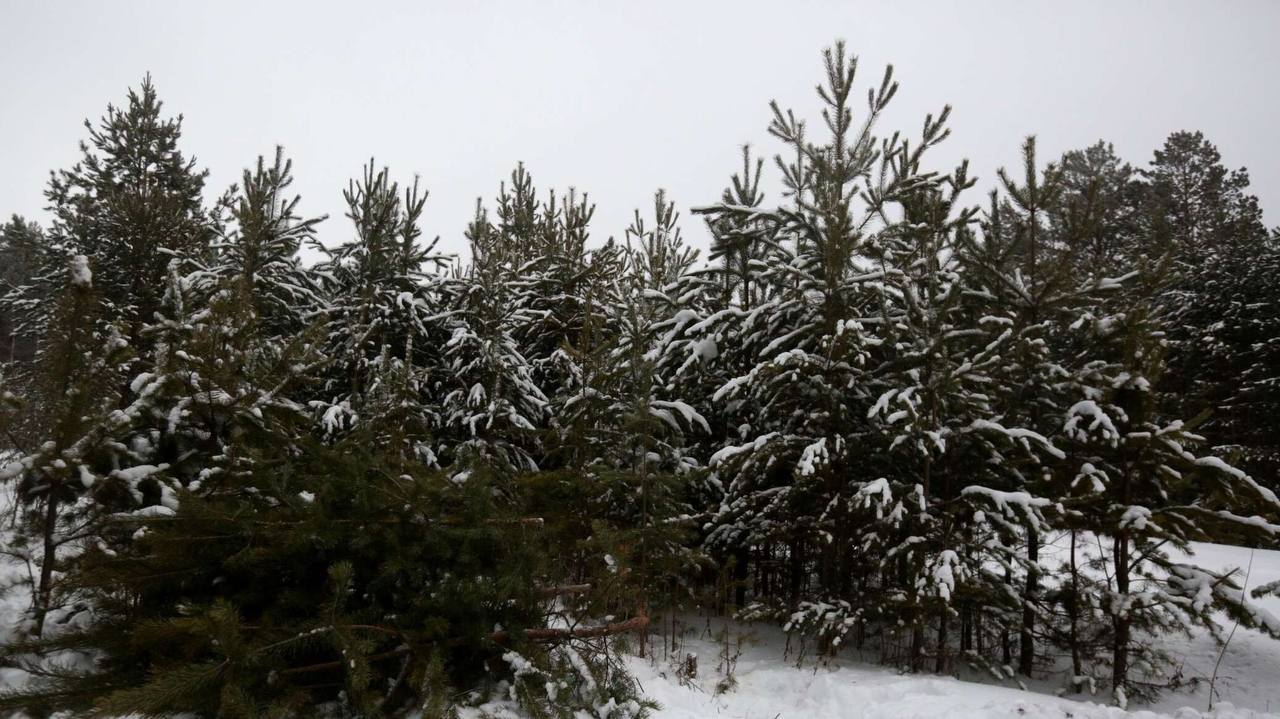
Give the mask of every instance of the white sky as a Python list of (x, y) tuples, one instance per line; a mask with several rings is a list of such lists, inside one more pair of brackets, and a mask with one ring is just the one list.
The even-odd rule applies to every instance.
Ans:
[(952, 137), (934, 156), (941, 170), (968, 156), (981, 180), (970, 199), (980, 204), (996, 167), (1015, 164), (1022, 136), (1038, 134), (1043, 160), (1104, 137), (1129, 161), (1144, 165), (1171, 130), (1201, 128), (1218, 146), (1228, 167), (1247, 165), (1271, 226), (1280, 223), (1280, 143), (1273, 128), (1280, 115), (1280, 1), (1126, 2), (752, 2), (384, 2), (39, 2), (0, 0), (0, 211), (45, 220), (43, 192), (49, 170), (74, 163), (85, 117), (96, 119), (150, 70), (168, 112), (186, 115), (184, 149), (212, 170), (210, 196), (217, 194), (257, 158), (282, 143), (293, 160), (303, 214), (330, 214), (320, 236), (331, 243), (349, 236), (340, 191), (371, 155), (403, 181), (418, 173), (431, 191), (424, 225), (449, 250), (463, 249), (462, 232), (479, 195), (489, 204), (517, 160), (525, 161), (540, 187), (587, 189), (598, 206), (592, 237), (621, 236), (635, 206), (648, 210), (654, 189), (664, 187), (677, 202), (687, 237), (705, 245), (706, 232), (686, 208), (716, 200), (746, 141), (772, 156), (777, 147), (765, 133), (772, 97), (816, 120), (813, 87), (821, 78), (820, 50), (839, 36), (862, 58), (862, 88), (878, 81), (884, 64), (893, 62), (902, 86), (882, 131), (899, 128), (917, 134), (925, 113), (953, 104)]

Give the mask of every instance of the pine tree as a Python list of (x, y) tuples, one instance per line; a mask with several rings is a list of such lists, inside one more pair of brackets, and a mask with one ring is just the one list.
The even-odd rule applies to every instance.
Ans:
[(473, 259), (454, 292), (452, 333), (445, 347), (445, 364), (451, 376), (446, 382), (442, 404), (443, 421), (450, 443), (451, 461), (457, 465), (460, 478), (468, 475), (476, 468), (493, 471), (509, 483), (517, 471), (536, 470), (541, 451), (537, 428), (543, 425), (548, 399), (533, 378), (533, 369), (514, 336), (520, 324), (514, 299), (519, 277), (519, 249), (508, 243), (477, 202), (477, 213), (467, 233)]
[(155, 87), (147, 75), (137, 91), (130, 90), (125, 108), (110, 106), (97, 126), (85, 120), (89, 140), (81, 143), (82, 160), (69, 169), (52, 174), (46, 194), (54, 220), (48, 231), (53, 242), (70, 252), (91, 258), (104, 306), (103, 321), (121, 323), (123, 336), (136, 343), (138, 331), (160, 306), (169, 262), (173, 257), (198, 257), (207, 253), (217, 228), (217, 217), (205, 208), (202, 195), (207, 171), (197, 170), (195, 160), (184, 155), (179, 148), (183, 118), (164, 118)]
[(231, 221), (211, 248), (213, 259), (196, 272), (193, 280), (207, 295), (228, 288), (245, 301), (264, 335), (288, 336), (306, 327), (321, 308), (322, 301), (313, 276), (299, 265), (298, 251), (305, 245), (314, 242), (315, 228), (325, 217), (303, 219), (296, 211), (301, 197), (286, 195), (293, 181), (292, 162), (284, 157), (283, 148), (277, 147), (272, 166), (268, 167), (260, 155), (253, 171), (245, 169), (241, 186), (234, 186), (225, 194)]
[[(36, 338), (32, 326), (45, 324), (40, 315), (49, 308), (48, 266), (54, 264), (55, 254), (39, 226), (15, 215), (9, 222), (0, 227), (0, 277), (0, 363), (7, 364), (31, 362), (35, 351)], [(61, 268), (63, 261), (56, 264)]]
[[(762, 599), (782, 599), (790, 627), (817, 635), (827, 650), (835, 650), (852, 631), (857, 642), (865, 631), (904, 623), (911, 627), (912, 647), (895, 659), (918, 667), (925, 623), (938, 612), (920, 606), (948, 601), (961, 568), (954, 567), (955, 553), (938, 544), (917, 548), (920, 524), (930, 525), (931, 453), (941, 447), (947, 419), (932, 410), (913, 415), (916, 387), (893, 386), (896, 382), (927, 383), (936, 400), (951, 379), (929, 376), (927, 367), (910, 368), (916, 361), (931, 362), (929, 333), (945, 338), (946, 313), (932, 303), (954, 303), (951, 279), (936, 254), (971, 215), (942, 192), (946, 186), (956, 193), (969, 184), (963, 173), (945, 178), (924, 170), (922, 157), (946, 137), (946, 112), (927, 118), (918, 144), (896, 135), (882, 142), (871, 131), (896, 89), (889, 71), (869, 95), (867, 117), (854, 125), (851, 93), (856, 66), (839, 45), (826, 54), (827, 81), (819, 90), (830, 139), (824, 146), (810, 143), (803, 123), (775, 106), (771, 133), (789, 145), (792, 159), (777, 159), (793, 207), (764, 212), (752, 203), (725, 203), (701, 210), (740, 247), (761, 247), (765, 257), (746, 263), (760, 293), (739, 293), (735, 304), (701, 324), (717, 332), (709, 337), (745, 349), (753, 364), (746, 373), (728, 380), (713, 396), (739, 424), (734, 438), (711, 459), (727, 493), (707, 542), (713, 547), (737, 547), (739, 557), (754, 557)], [(910, 414), (921, 424), (898, 439), (886, 429)], [(924, 465), (896, 463), (887, 452), (922, 452)], [(881, 413), (877, 399), (909, 406), (909, 411)], [(896, 653), (887, 634), (882, 645), (887, 657)], [(738, 194), (755, 183), (738, 179)]]
[[(38, 545), (27, 555), (37, 557), (38, 578), (32, 578), (31, 634), (41, 636), (50, 613), (61, 606), (66, 595), (56, 578), (61, 549), (91, 535), (95, 502), (118, 507), (121, 489), (140, 498), (155, 467), (133, 467), (125, 439), (139, 409), (134, 405), (117, 411), (122, 377), (131, 353), (127, 342), (113, 332), (103, 332), (97, 322), (101, 310), (88, 258), (79, 254), (69, 261), (63, 286), (37, 354), (37, 372), (29, 399), (41, 408), (35, 419), (39, 442), (27, 446), (8, 429), (13, 415), (0, 416), (0, 428), (18, 444), (18, 455), (0, 468), (0, 482), (17, 481), (16, 497), (23, 507), (24, 530), (19, 539)], [(4, 397), (18, 400), (5, 386)]]
[(1048, 208), (1048, 229), (1061, 249), (1072, 258), (1082, 279), (1091, 275), (1118, 277), (1126, 273), (1138, 254), (1144, 189), (1134, 168), (1117, 156), (1111, 143), (1100, 141), (1086, 148), (1066, 152), (1058, 162), (1058, 178), (1062, 186), (1057, 204)]
[[(902, 197), (903, 222), (884, 233), (876, 261), (884, 271), (882, 309), (877, 336), (885, 349), (867, 374), (880, 395), (867, 413), (871, 428), (864, 448), (885, 476), (874, 500), (882, 511), (892, 498), (910, 499), (911, 509), (879, 517), (856, 542), (867, 554), (886, 558), (883, 575), (875, 612), (884, 623), (910, 627), (909, 665), (921, 669), (927, 628), (936, 616), (935, 672), (947, 671), (953, 617), (961, 613), (963, 633), (971, 620), (973, 605), (991, 610), (1008, 603), (990, 566), (1008, 566), (1016, 561), (999, 535), (1006, 522), (1037, 521), (1036, 505), (990, 489), (1000, 484), (1000, 464), (1015, 432), (992, 422), (991, 385), (1008, 345), (1006, 335), (990, 340), (972, 325), (958, 253), (977, 211), (961, 204), (961, 193), (973, 185), (963, 165), (950, 176), (942, 176)], [(981, 519), (984, 509), (999, 520), (994, 529)], [(919, 163), (919, 154), (902, 156), (903, 163)]]
[[(1110, 623), (1111, 684), (1117, 701), (1123, 706), (1131, 695), (1150, 697), (1152, 687), (1134, 674), (1153, 676), (1171, 660), (1158, 646), (1141, 638), (1147, 634), (1183, 631), (1195, 625), (1217, 632), (1212, 613), (1222, 611), (1275, 636), (1280, 627), (1249, 604), (1232, 572), (1222, 574), (1176, 558), (1191, 553), (1191, 541), (1252, 542), (1280, 531), (1274, 523), (1280, 504), (1273, 492), (1216, 456), (1196, 452), (1205, 440), (1194, 432), (1196, 422), (1163, 417), (1156, 402), (1166, 344), (1150, 309), (1154, 288), (1159, 286), (1157, 267), (1144, 279), (1146, 304), (1135, 304), (1117, 321), (1101, 328), (1103, 340), (1112, 344), (1112, 353), (1095, 366), (1095, 387), (1069, 410), (1065, 427), (1069, 438), (1076, 443), (1071, 454), (1082, 458), (1067, 506), (1089, 531), (1109, 539), (1109, 556), (1098, 557), (1112, 583), (1094, 590), (1101, 595), (1096, 604)], [(1194, 486), (1195, 499), (1185, 503), (1177, 498)]]
[[(430, 698), (436, 681), (468, 690), (513, 650), (539, 659), (530, 669), (567, 679), (535, 646), (544, 611), (532, 577), (538, 561), (526, 527), (495, 508), (492, 494), (477, 480), (461, 488), (439, 475), (381, 461), (398, 456), (356, 435), (332, 447), (312, 442), (296, 453), (272, 442), (267, 433), (237, 448), (271, 471), (242, 475), (201, 494), (182, 493), (174, 513), (133, 516), (102, 537), (110, 542), (90, 546), (68, 571), (68, 579), (94, 608), (93, 619), (45, 642), (13, 644), (5, 648), (4, 661), (39, 671), (42, 657), (64, 646), (94, 651), (101, 659), (83, 667), (47, 673), (27, 688), (0, 697), (0, 708), (96, 710), (112, 715), (187, 712), (230, 717), (291, 716), (328, 703), (341, 712), (371, 716), (395, 716)], [(566, 681), (559, 703), (572, 710), (606, 700)]]
[(442, 422), (436, 407), (445, 382), (443, 351), (450, 330), (442, 318), (449, 300), (443, 276), (436, 272), (448, 259), (435, 252), (435, 242), (420, 244), (422, 212), (428, 195), (416, 181), (402, 192), (385, 168), (377, 172), (371, 160), (361, 180), (351, 182), (344, 195), (355, 231), (355, 239), (326, 252), (329, 258), (315, 269), (323, 278), (326, 301), (324, 324), (329, 355), (335, 360), (327, 370), (323, 393), (313, 404), (323, 432), (332, 438), (352, 429), (367, 411), (377, 414), (400, 413), (404, 452), (434, 466), (440, 450), (432, 433)]
[(16, 216), (0, 228), (0, 309), (0, 366), (3, 370), (6, 390), (16, 399), (21, 398), (19, 413), (7, 419), (6, 436), (0, 438), (0, 444), (17, 450), (35, 441), (40, 432), (40, 422), (44, 409), (40, 406), (37, 382), (39, 368), (35, 362), (43, 328), (50, 326), (59, 294), (66, 283), (67, 256), (52, 244), (38, 225)]
[(1169, 335), (1168, 371), (1161, 402), (1171, 414), (1191, 417), (1206, 409), (1212, 411), (1203, 429), (1210, 443), (1235, 452), (1244, 466), (1270, 486), (1277, 486), (1280, 466), (1270, 432), (1267, 407), (1274, 402), (1270, 389), (1280, 372), (1272, 362), (1261, 361), (1257, 349), (1269, 343), (1270, 286), (1258, 273), (1274, 262), (1278, 249), (1264, 227), (1257, 198), (1248, 194), (1249, 176), (1245, 169), (1229, 170), (1223, 166), (1217, 149), (1200, 133), (1173, 133), (1143, 173), (1147, 200), (1145, 232), (1154, 254), (1172, 252), (1173, 266), (1165, 288), (1158, 296), (1158, 310)]

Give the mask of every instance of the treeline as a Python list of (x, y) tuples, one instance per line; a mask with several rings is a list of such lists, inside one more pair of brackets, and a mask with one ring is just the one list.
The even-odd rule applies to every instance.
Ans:
[[(467, 261), (441, 254), (424, 236), (428, 192), (371, 162), (345, 191), (350, 239), (325, 249), (291, 187), (292, 167), (279, 149), (209, 205), (204, 171), (180, 149), (181, 119), (167, 118), (149, 80), (89, 129), (81, 162), (50, 177), (48, 228), (15, 217), (0, 235), (5, 340), (0, 425), (9, 454), (0, 471), (18, 499), (10, 557), (29, 567), (30, 616), (0, 649), (0, 665), (25, 670), (30, 682), (0, 695), (0, 709), (245, 717), (313, 714), (446, 716), (474, 698), (505, 690), (533, 716), (642, 717), (649, 708), (612, 653), (618, 639), (647, 650), (649, 617), (691, 608), (781, 622), (821, 654), (853, 647), (910, 670), (951, 672), (966, 664), (1005, 677), (1065, 672), (1069, 692), (1108, 687), (1120, 704), (1169, 682), (1159, 636), (1214, 623), (1218, 611), (1279, 637), (1280, 624), (1241, 593), (1242, 577), (1197, 566), (1185, 553), (1193, 540), (1268, 545), (1280, 531), (1276, 449), (1280, 234), (1267, 231), (1244, 170), (1228, 171), (1202, 134), (1178, 132), (1139, 170), (1103, 142), (1044, 165), (1027, 139), (1021, 166), (981, 203), (966, 165), (944, 171), (930, 165), (930, 151), (948, 137), (945, 107), (915, 134), (879, 135), (875, 123), (898, 89), (889, 70), (865, 92), (855, 87), (856, 62), (840, 44), (826, 53), (819, 124), (772, 105), (782, 197), (769, 201), (760, 189), (765, 163), (748, 152), (717, 202), (696, 208), (714, 239), (706, 262), (683, 241), (674, 204), (660, 192), (619, 241), (593, 241), (588, 196), (539, 192), (521, 165), (466, 228)], [(323, 255), (313, 266), (298, 259), (307, 244)]]

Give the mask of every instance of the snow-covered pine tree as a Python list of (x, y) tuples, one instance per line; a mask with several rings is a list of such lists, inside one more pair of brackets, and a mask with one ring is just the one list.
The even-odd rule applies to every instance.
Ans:
[(533, 369), (514, 337), (520, 323), (514, 298), (518, 288), (521, 253), (493, 223), (478, 200), (476, 214), (467, 231), (472, 263), (453, 281), (450, 336), (445, 346), (444, 366), (448, 375), (442, 385), (442, 412), (451, 464), (459, 481), (477, 470), (491, 471), (509, 484), (517, 472), (537, 469), (541, 448), (538, 435), (545, 422), (548, 400), (533, 378)]
[[(988, 526), (982, 510), (1007, 514), (996, 519), (1017, 522), (1037, 518), (1032, 502), (1018, 507), (1017, 496), (992, 492), (990, 483), (1004, 443), (990, 436), (992, 374), (998, 370), (1007, 337), (990, 340), (973, 326), (957, 255), (959, 242), (968, 237), (976, 209), (961, 205), (961, 193), (973, 184), (963, 164), (953, 174), (929, 177), (897, 198), (902, 210), (901, 222), (881, 233), (874, 259), (882, 270), (882, 310), (875, 327), (882, 347), (867, 375), (879, 396), (868, 412), (870, 430), (863, 450), (883, 483), (875, 500), (881, 510), (894, 500), (910, 508), (878, 517), (854, 542), (869, 556), (881, 558), (879, 581), (863, 581), (867, 614), (895, 633), (904, 631), (910, 642), (902, 659), (914, 669), (922, 669), (927, 627), (936, 626), (934, 670), (947, 671), (954, 616), (961, 616), (961, 650), (969, 650), (966, 639), (976, 606), (988, 611), (1008, 603), (991, 566), (1009, 566), (1014, 560), (998, 537), (1002, 525)], [(920, 154), (942, 136), (943, 115), (921, 145), (896, 157), (901, 175), (920, 175)]]
[(256, 331), (265, 337), (289, 337), (311, 324), (322, 303), (314, 276), (301, 266), (298, 253), (304, 245), (314, 242), (315, 228), (326, 217), (304, 218), (296, 213), (301, 197), (287, 195), (293, 181), (292, 161), (285, 158), (282, 147), (277, 147), (272, 165), (267, 166), (264, 157), (259, 156), (255, 169), (244, 169), (241, 185), (230, 187), (223, 202), (229, 209), (230, 220), (211, 249), (212, 258), (194, 273), (192, 279), (198, 289), (207, 295), (223, 290), (232, 290), (250, 309)]
[(103, 300), (103, 322), (119, 322), (123, 336), (141, 349), (137, 333), (161, 305), (169, 261), (176, 256), (203, 256), (216, 236), (219, 219), (204, 206), (203, 192), (207, 171), (197, 169), (195, 160), (184, 155), (179, 146), (183, 117), (165, 118), (155, 87), (147, 75), (137, 91), (130, 90), (125, 108), (110, 107), (97, 125), (84, 121), (90, 140), (81, 143), (82, 159), (70, 168), (52, 174), (46, 194), (54, 218), (48, 232), (52, 241), (72, 255), (86, 255), (94, 265), (95, 285)]
[(140, 409), (129, 444), (134, 460), (161, 467), (176, 492), (179, 487), (195, 494), (236, 490), (244, 477), (258, 470), (251, 452), (245, 451), (254, 441), (266, 437), (281, 451), (296, 451), (310, 427), (310, 412), (305, 401), (327, 360), (315, 332), (285, 338), (263, 331), (238, 279), (212, 285), (204, 273), (184, 274), (180, 260), (172, 261), (162, 306), (142, 333), (153, 349), (143, 371), (135, 373), (129, 385), (129, 398)]
[[(1241, 448), (1232, 460), (1271, 489), (1280, 488), (1280, 396), (1280, 288), (1274, 280), (1280, 270), (1280, 228), (1272, 231), (1268, 241), (1259, 245), (1240, 271), (1231, 292), (1234, 297), (1218, 316), (1218, 324), (1212, 325), (1215, 354), (1230, 354), (1227, 375), (1236, 377), (1235, 390), (1218, 410), (1216, 425), (1222, 428), (1214, 434)], [(1215, 300), (1225, 300), (1224, 295), (1216, 295)], [(1214, 361), (1214, 367), (1224, 364)]]
[(0, 445), (17, 451), (19, 443), (27, 445), (38, 438), (41, 409), (38, 402), (35, 381), (40, 369), (35, 364), (41, 331), (50, 326), (52, 314), (57, 306), (56, 298), (65, 286), (68, 257), (53, 244), (37, 224), (16, 216), (0, 227), (0, 366), (3, 370), (6, 390), (16, 398), (22, 398), (20, 414), (8, 418), (5, 437), (0, 437)]
[(164, 466), (178, 484), (193, 491), (212, 490), (231, 481), (226, 476), (251, 471), (252, 460), (231, 451), (240, 435), (268, 433), (283, 446), (295, 446), (303, 429), (299, 424), (323, 362), (318, 331), (305, 331), (320, 303), (315, 281), (299, 266), (296, 254), (300, 240), (309, 238), (316, 220), (300, 220), (294, 213), (298, 198), (288, 199), (282, 194), (291, 181), (289, 166), (278, 151), (274, 166), (268, 169), (260, 157), (256, 173), (244, 172), (245, 185), (228, 193), (233, 223), (207, 255), (172, 259), (160, 307), (139, 332), (149, 348), (146, 361), (130, 383), (129, 397), (147, 403), (131, 444), (137, 460)]
[[(1060, 432), (1066, 409), (1074, 399), (1069, 355), (1070, 326), (1091, 307), (1099, 280), (1091, 276), (1079, 278), (1070, 259), (1079, 243), (1075, 237), (1052, 232), (1047, 221), (1051, 210), (1058, 207), (1063, 188), (1061, 171), (1053, 164), (1043, 170), (1037, 166), (1034, 137), (1023, 143), (1022, 178), (1016, 179), (1003, 169), (999, 173), (1003, 194), (993, 192), (983, 231), (962, 248), (961, 256), (974, 323), (985, 342), (1000, 342), (1000, 366), (991, 370), (991, 419), (981, 425), (994, 436), (1004, 435), (1013, 442), (1005, 450), (999, 464), (1001, 478), (990, 489), (1018, 493), (1031, 505), (1046, 509), (1060, 494), (1055, 467), (1064, 458), (1053, 437)], [(1045, 528), (1038, 512), (1025, 511), (1022, 517), (1009, 519), (1022, 524), (1014, 540), (1023, 548), (1022, 560), (1011, 563), (1008, 579), (1021, 583), (1020, 603), (1018, 671), (1028, 677), (1035, 671), (1038, 617), (1042, 615), (1040, 549)], [(990, 519), (1003, 503), (998, 501), (986, 513)]]
[(1146, 185), (1145, 239), (1154, 258), (1172, 251), (1173, 265), (1167, 286), (1158, 297), (1158, 308), (1169, 340), (1168, 371), (1160, 402), (1174, 415), (1188, 417), (1209, 409), (1209, 418), (1201, 428), (1210, 443), (1238, 455), (1236, 461), (1270, 487), (1280, 486), (1280, 454), (1271, 431), (1269, 406), (1276, 401), (1272, 388), (1280, 376), (1280, 368), (1256, 351), (1273, 342), (1274, 334), (1268, 334), (1273, 306), (1268, 283), (1260, 279), (1259, 270), (1276, 262), (1277, 247), (1264, 226), (1258, 199), (1249, 193), (1249, 175), (1245, 169), (1228, 170), (1222, 163), (1218, 149), (1200, 133), (1180, 132), (1171, 135), (1142, 175)]
[[(18, 397), (6, 386), (0, 389), (9, 411), (0, 414), (0, 430), (16, 444), (17, 455), (0, 467), (0, 482), (17, 482), (16, 496), (22, 507), (23, 530), (16, 536), (32, 545), (22, 552), (32, 567), (31, 635), (41, 636), (50, 612), (66, 604), (67, 595), (57, 581), (59, 561), (65, 557), (64, 548), (82, 542), (101, 515), (94, 508), (99, 503), (118, 509), (133, 506), (133, 502), (118, 499), (121, 493), (138, 500), (155, 488), (147, 480), (154, 467), (137, 467), (130, 460), (127, 438), (139, 411), (136, 405), (118, 409), (127, 365), (133, 354), (126, 340), (99, 322), (102, 310), (89, 261), (84, 255), (73, 256), (64, 272), (64, 283), (38, 347), (34, 380), (27, 397)], [(40, 439), (28, 445), (8, 428), (23, 400), (35, 402), (40, 408), (31, 431)]]
[[(15, 215), (10, 221), (0, 226), (0, 281), (0, 364), (29, 363), (34, 356), (37, 337), (33, 328), (47, 324), (41, 317), (51, 309), (51, 286), (59, 286), (65, 265), (65, 258), (51, 246), (39, 225)], [(50, 274), (49, 267), (55, 264), (58, 271)]]
[[(711, 432), (693, 437), (692, 454), (702, 462), (728, 444), (734, 444), (741, 416), (751, 413), (736, 400), (727, 404), (714, 399), (715, 392), (729, 380), (747, 373), (754, 362), (753, 349), (741, 333), (742, 305), (762, 298), (767, 286), (759, 282), (760, 265), (739, 257), (745, 251), (762, 254), (763, 250), (738, 235), (755, 221), (722, 216), (704, 216), (712, 235), (710, 264), (671, 276), (666, 286), (650, 286), (646, 293), (653, 307), (665, 306), (664, 315), (655, 325), (657, 336), (651, 352), (657, 374), (663, 378), (666, 391), (690, 404), (708, 422)], [(759, 207), (765, 198), (759, 189), (763, 160), (753, 161), (748, 148), (743, 148), (743, 170), (732, 175), (720, 198), (724, 204), (737, 207)], [(717, 606), (724, 607), (732, 595), (737, 608), (745, 607), (750, 546), (740, 545), (715, 547), (723, 570), (730, 573)], [(709, 519), (724, 497), (724, 485), (713, 472), (697, 488), (702, 492), (700, 520)], [(781, 249), (769, 247), (771, 253)]]
[[(933, 202), (948, 204), (937, 192), (946, 180), (966, 185), (963, 175), (944, 179), (923, 169), (921, 156), (945, 137), (945, 114), (927, 119), (918, 145), (896, 135), (881, 141), (872, 128), (897, 89), (889, 71), (870, 92), (865, 117), (854, 125), (852, 93), (856, 64), (839, 45), (826, 53), (826, 82), (818, 89), (830, 138), (823, 146), (811, 143), (801, 122), (775, 105), (771, 133), (786, 143), (790, 154), (777, 160), (794, 206), (767, 212), (754, 205), (725, 202), (699, 211), (712, 216), (711, 226), (733, 234), (738, 245), (760, 247), (764, 257), (747, 263), (761, 292), (741, 296), (704, 327), (720, 324), (709, 337), (744, 348), (752, 362), (745, 372), (723, 384), (714, 397), (737, 422), (736, 438), (712, 457), (712, 467), (726, 483), (726, 497), (713, 522), (709, 546), (734, 548), (752, 559), (759, 599), (779, 600), (796, 610), (788, 626), (817, 635), (828, 650), (886, 619), (897, 620), (902, 588), (935, 598), (949, 594), (950, 553), (919, 553), (915, 573), (897, 560), (913, 551), (911, 540), (885, 558), (886, 531), (927, 510), (918, 475), (895, 466), (890, 457), (872, 450), (882, 433), (876, 403), (878, 395), (873, 367), (885, 373), (886, 391), (897, 348), (885, 342), (881, 324), (902, 318), (903, 288), (919, 289), (895, 263), (907, 254), (886, 251), (889, 245), (919, 235)], [(921, 282), (938, 283), (930, 302), (946, 296), (947, 275), (929, 249), (917, 248), (913, 268)], [(948, 208), (924, 234), (936, 240), (955, 231)], [(906, 482), (905, 491), (896, 493), (889, 479)], [(910, 405), (913, 392), (902, 386), (903, 401)], [(958, 211), (958, 226), (966, 225), (968, 212)]]
[(1098, 612), (1109, 621), (1111, 684), (1116, 699), (1123, 706), (1131, 696), (1150, 696), (1171, 658), (1147, 638), (1154, 634), (1184, 631), (1195, 625), (1215, 633), (1214, 611), (1224, 611), (1248, 625), (1276, 636), (1280, 627), (1267, 613), (1258, 611), (1239, 590), (1238, 570), (1221, 573), (1196, 566), (1190, 545), (1192, 541), (1254, 542), (1280, 534), (1280, 499), (1245, 473), (1211, 454), (1199, 454), (1205, 439), (1193, 431), (1199, 420), (1172, 419), (1159, 413), (1156, 390), (1163, 370), (1166, 341), (1151, 310), (1160, 281), (1154, 277), (1161, 269), (1145, 272), (1136, 301), (1097, 330), (1106, 349), (1098, 351), (1093, 388), (1068, 411), (1064, 427), (1073, 457), (1081, 458), (1067, 501), (1068, 517), (1102, 539), (1096, 560), (1110, 580), (1106, 586), (1096, 587)]
[(436, 241), (421, 244), (421, 217), (427, 196), (416, 181), (402, 192), (385, 168), (377, 171), (372, 160), (365, 168), (362, 179), (351, 181), (344, 195), (355, 231), (355, 239), (326, 251), (327, 259), (317, 266), (325, 296), (324, 342), (333, 361), (326, 371), (320, 398), (312, 401), (323, 434), (334, 438), (361, 422), (379, 418), (379, 425), (396, 434), (405, 454), (435, 466), (440, 450), (434, 433), (442, 421), (438, 413), (440, 393), (449, 379), (442, 350), (449, 336), (445, 318), (448, 299), (440, 271), (449, 259), (435, 252)]
[(608, 523), (614, 543), (628, 550), (622, 557), (636, 595), (648, 611), (672, 610), (697, 591), (690, 581), (706, 566), (704, 555), (689, 544), (696, 522), (689, 519), (701, 510), (703, 497), (701, 462), (689, 450), (693, 441), (710, 433), (710, 427), (701, 413), (678, 393), (678, 384), (666, 382), (659, 364), (662, 325), (672, 308), (672, 300), (663, 290), (676, 286), (693, 265), (697, 253), (683, 243), (673, 205), (661, 190), (655, 195), (653, 225), (647, 225), (637, 211), (633, 224), (627, 229), (625, 259), (617, 302), (609, 308), (610, 324), (616, 330), (605, 357), (603, 380), (611, 401), (604, 421), (614, 436), (599, 448), (601, 491), (594, 499), (600, 517)]
[[(991, 475), (994, 505), (984, 508), (1003, 549), (1006, 580), (1022, 584), (1016, 595), (1020, 618), (997, 617), (997, 623), (1017, 628), (1019, 635), (1018, 669), (1027, 676), (1036, 669), (1037, 644), (1044, 638), (1065, 644), (1073, 658), (1074, 676), (1082, 681), (1081, 665), (1088, 578), (1077, 563), (1078, 517), (1061, 514), (1061, 502), (1069, 493), (1087, 459), (1063, 450), (1064, 424), (1069, 408), (1088, 393), (1096, 371), (1089, 336), (1095, 326), (1106, 326), (1108, 307), (1122, 296), (1124, 276), (1108, 276), (1108, 271), (1121, 272), (1130, 255), (1126, 247), (1112, 247), (1113, 238), (1096, 236), (1115, 208), (1098, 198), (1098, 182), (1081, 179), (1078, 156), (1071, 174), (1053, 164), (1042, 171), (1036, 164), (1034, 137), (1024, 142), (1021, 180), (1001, 171), (1003, 194), (993, 192), (981, 235), (972, 235), (960, 248), (972, 327), (979, 342), (998, 346), (999, 366), (990, 370), (991, 420), (982, 424), (994, 437), (1003, 434), (1016, 443), (1005, 445)], [(1066, 530), (1071, 551), (1063, 581), (1051, 581), (1052, 596), (1042, 596), (1040, 549), (1050, 530)], [(1024, 502), (1021, 514), (997, 514), (1013, 495)], [(1004, 664), (1013, 661), (1007, 636), (1001, 638)]]
[[(611, 246), (601, 254), (588, 249), (589, 225), (595, 209), (585, 192), (581, 196), (572, 188), (560, 199), (553, 189), (544, 200), (540, 199), (531, 174), (520, 163), (511, 175), (510, 185), (503, 184), (497, 200), (494, 225), (515, 275), (513, 301), (520, 319), (515, 328), (515, 334), (523, 352), (534, 366), (535, 378), (548, 396), (553, 396), (572, 369), (555, 367), (564, 358), (556, 353), (593, 321), (590, 312), (603, 312), (613, 298), (606, 296), (592, 296), (607, 290), (601, 283), (601, 277), (611, 277), (609, 264), (618, 260)], [(599, 255), (605, 262), (592, 263), (592, 255)], [(588, 308), (588, 298), (596, 299), (595, 304)]]

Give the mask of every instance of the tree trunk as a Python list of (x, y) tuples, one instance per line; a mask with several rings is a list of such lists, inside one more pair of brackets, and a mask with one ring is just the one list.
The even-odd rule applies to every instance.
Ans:
[(50, 483), (46, 500), (45, 519), (43, 530), (43, 555), (39, 583), (36, 594), (34, 635), (38, 637), (42, 635), (45, 622), (52, 600), (53, 573), (56, 557), (57, 544), (56, 535), (57, 511), (58, 504), (54, 485)]
[(747, 582), (749, 578), (749, 547), (742, 547), (735, 551), (734, 558), (735, 608), (739, 610), (745, 606), (747, 593)]
[(1021, 630), (1019, 672), (1025, 676), (1031, 676), (1034, 670), (1035, 648), (1034, 640), (1035, 602), (1039, 587), (1039, 574), (1038, 561), (1039, 539), (1037, 532), (1029, 527), (1027, 539), (1027, 551), (1028, 567), (1023, 602), (1022, 625)]
[(910, 649), (910, 667), (912, 672), (918, 672), (922, 670), (923, 666), (924, 629), (922, 624), (916, 624), (912, 630)]
[(1067, 608), (1070, 623), (1069, 630), (1069, 640), (1073, 671), (1073, 681), (1083, 674), (1081, 650), (1079, 640), (1079, 575), (1076, 546), (1077, 542), (1077, 532), (1073, 529), (1070, 534), (1070, 563), (1071, 585), (1070, 593), (1068, 597)]
[[(1128, 660), (1128, 648), (1130, 637), (1130, 620), (1127, 606), (1123, 606), (1120, 612), (1114, 612), (1112, 617), (1114, 630), (1113, 647), (1113, 692), (1120, 693), (1127, 684)], [(1128, 599), (1130, 579), (1130, 562), (1127, 533), (1120, 532), (1115, 536), (1113, 544), (1113, 555), (1117, 593), (1122, 602)]]
[(946, 607), (943, 607), (940, 612), (935, 664), (935, 673), (942, 674), (946, 669), (948, 634), (948, 611)]
[(804, 559), (802, 549), (802, 544), (800, 540), (793, 540), (790, 545), (789, 560), (789, 600), (793, 604), (798, 601), (803, 582), (804, 566)]

